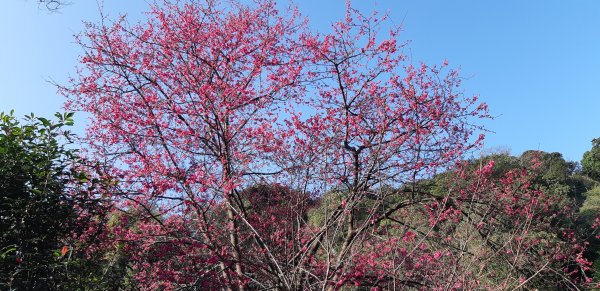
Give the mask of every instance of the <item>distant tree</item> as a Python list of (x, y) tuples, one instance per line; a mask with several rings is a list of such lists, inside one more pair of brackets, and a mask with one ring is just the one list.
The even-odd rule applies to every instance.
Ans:
[(582, 172), (583, 174), (588, 176), (593, 179), (600, 181), (600, 138), (592, 139), (592, 148), (584, 153), (582, 161), (581, 160)]
[(557, 152), (549, 153), (541, 151), (531, 150), (524, 152), (521, 156), (521, 161), (527, 163), (533, 160), (538, 160), (543, 166), (541, 170), (541, 174), (540, 179), (541, 179), (549, 183), (556, 182), (565, 182), (572, 173), (574, 169), (574, 166), (572, 162), (567, 162), (562, 156), (562, 154)]

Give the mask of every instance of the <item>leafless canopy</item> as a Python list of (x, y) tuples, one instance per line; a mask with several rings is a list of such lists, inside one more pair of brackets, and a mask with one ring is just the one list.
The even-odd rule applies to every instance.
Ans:
[(49, 11), (54, 12), (60, 9), (66, 5), (69, 4), (67, 1), (55, 0), (38, 0), (39, 7), (45, 9)]

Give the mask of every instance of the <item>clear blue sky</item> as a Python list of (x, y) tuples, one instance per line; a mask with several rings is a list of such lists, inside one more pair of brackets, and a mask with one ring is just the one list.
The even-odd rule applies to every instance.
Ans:
[[(389, 12), (394, 23), (403, 24), (404, 32), (401, 37), (411, 42), (408, 52), (414, 62), (440, 63), (446, 58), (452, 66), (459, 66), (466, 80), (462, 86), (467, 94), (476, 94), (487, 103), (496, 119), (487, 123), (487, 127), (494, 132), (487, 135), (486, 148), (508, 147), (514, 155), (529, 149), (561, 152), (567, 159), (579, 161), (583, 152), (591, 147), (591, 138), (600, 137), (600, 14), (600, 1), (518, 1), (441, 0), (381, 1), (355, 1), (355, 6), (367, 14), (373, 9)], [(82, 29), (82, 20), (99, 20), (96, 0), (71, 0), (72, 4), (53, 14), (40, 10), (34, 0), (5, 0), (0, 8), (0, 112), (14, 109), (19, 116), (31, 112), (47, 116), (61, 110), (63, 99), (46, 80), (50, 79), (64, 83), (69, 74), (73, 74), (80, 48), (73, 43), (73, 35)], [(343, 14), (344, 0), (298, 0), (298, 5), (317, 30), (326, 30), (329, 22)], [(104, 6), (109, 15), (126, 13), (136, 20), (142, 18), (147, 3), (141, 0), (104, 0)], [(79, 125), (86, 122), (80, 114)]]

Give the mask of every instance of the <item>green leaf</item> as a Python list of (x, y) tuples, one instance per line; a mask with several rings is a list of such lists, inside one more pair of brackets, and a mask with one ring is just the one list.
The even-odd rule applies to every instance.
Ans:
[(48, 119), (41, 117), (39, 117), (38, 120), (41, 121), (44, 126), (50, 126), (51, 124), (51, 123)]
[(0, 250), (0, 257), (1, 259), (5, 259), (11, 252), (15, 252), (16, 251), (16, 247), (15, 249), (14, 245), (10, 245), (10, 246), (5, 247), (1, 249)]

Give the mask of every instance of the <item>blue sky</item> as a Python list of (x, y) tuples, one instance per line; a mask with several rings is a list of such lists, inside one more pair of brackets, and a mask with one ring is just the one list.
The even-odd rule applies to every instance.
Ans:
[[(585, 150), (591, 147), (591, 138), (600, 137), (600, 13), (600, 1), (513, 1), (441, 0), (379, 1), (355, 1), (355, 7), (368, 14), (371, 10), (388, 11), (393, 23), (402, 24), (404, 31), (400, 38), (411, 42), (407, 51), (413, 62), (440, 63), (446, 58), (453, 67), (460, 67), (465, 81), (462, 86), (466, 94), (476, 94), (490, 106), (491, 113), (498, 117), (485, 125), (496, 133), (488, 133), (486, 148), (508, 148), (514, 155), (529, 149), (561, 152), (567, 159), (579, 161)], [(64, 100), (46, 80), (53, 80), (64, 83), (69, 75), (73, 74), (80, 48), (74, 44), (73, 35), (82, 30), (82, 21), (98, 21), (99, 15), (96, 0), (71, 0), (72, 4), (53, 14), (40, 10), (35, 0), (6, 0), (0, 10), (0, 112), (14, 109), (19, 116), (33, 111), (37, 115), (49, 116), (60, 110)], [(308, 17), (316, 30), (326, 30), (330, 22), (343, 14), (344, 0), (303, 0), (298, 2), (301, 12)], [(147, 6), (144, 0), (104, 0), (104, 9), (110, 16), (125, 12), (134, 19), (141, 19)], [(79, 132), (83, 131), (84, 118), (79, 114)]]

